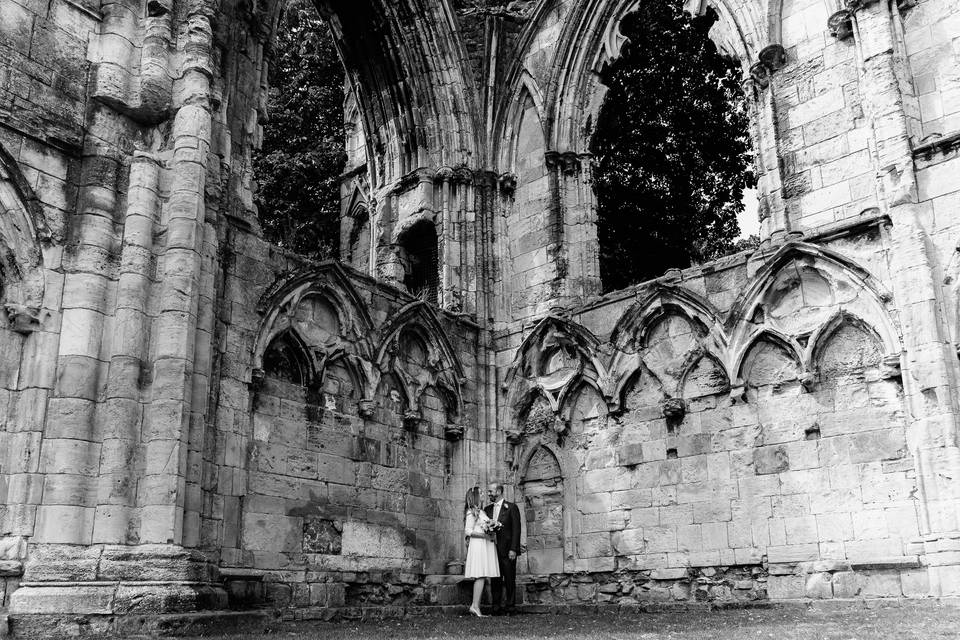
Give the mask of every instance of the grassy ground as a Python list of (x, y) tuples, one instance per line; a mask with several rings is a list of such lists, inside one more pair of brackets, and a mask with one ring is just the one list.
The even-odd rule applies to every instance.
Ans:
[(569, 640), (751, 640), (755, 639), (798, 640), (931, 640), (960, 638), (960, 609), (949, 607), (908, 607), (865, 610), (854, 608), (837, 611), (808, 610), (798, 608), (763, 610), (735, 610), (704, 613), (678, 612), (649, 614), (553, 615), (523, 615), (480, 619), (463, 616), (432, 616), (416, 619), (370, 623), (315, 624), (292, 631), (286, 630), (270, 634), (245, 634), (215, 637), (219, 640), (401, 640), (409, 639), (518, 640), (546, 638)]

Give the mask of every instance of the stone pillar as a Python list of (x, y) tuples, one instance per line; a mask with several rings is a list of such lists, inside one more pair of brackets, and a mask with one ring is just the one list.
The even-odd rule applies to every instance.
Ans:
[(564, 228), (563, 235), (567, 261), (567, 296), (570, 301), (581, 304), (591, 297), (600, 295), (602, 289), (600, 279), (597, 218), (597, 207), (591, 180), (592, 154), (561, 153), (560, 198)]
[(829, 28), (837, 38), (854, 37), (864, 112), (869, 122), (873, 138), (871, 148), (877, 176), (881, 206), (891, 219), (889, 230), (892, 247), (890, 258), (896, 304), (899, 309), (905, 349), (902, 359), (903, 378), (909, 413), (908, 442), (914, 455), (923, 512), (920, 522), (933, 595), (960, 595), (960, 525), (957, 512), (960, 505), (960, 451), (957, 446), (957, 386), (960, 370), (943, 311), (946, 307), (936, 281), (929, 240), (917, 214), (918, 199), (910, 129), (909, 103), (912, 99), (908, 73), (901, 55), (903, 39), (897, 5), (885, 1), (853, 0), (830, 19)]
[[(119, 148), (129, 142), (129, 131), (148, 130), (161, 111), (140, 104), (104, 100), (115, 113), (92, 118), (83, 166), (83, 184), (76, 232), (78, 243), (64, 290), (75, 294), (64, 302), (56, 401), (48, 414), (41, 470), (46, 485), (35, 534), (30, 541), (22, 586), (10, 597), (10, 615), (23, 627), (29, 617), (41, 617), (35, 624), (58, 624), (57, 616), (178, 611), (225, 606), (225, 592), (216, 585), (216, 569), (203, 554), (184, 548), (184, 543), (197, 540), (184, 533), (190, 417), (205, 407), (195, 399), (205, 394), (205, 373), (197, 374), (198, 308), (212, 279), (203, 277), (201, 250), (205, 228), (205, 191), (211, 123), (212, 36), (209, 5), (200, 0), (188, 0), (180, 13), (185, 34), (176, 67), (156, 76), (175, 77), (172, 124), (149, 133), (169, 136), (168, 169), (165, 173), (151, 156), (140, 155), (131, 163), (126, 213), (118, 216), (117, 205), (127, 178)], [(105, 25), (125, 24), (131, 9), (119, 3), (108, 5)], [(162, 252), (153, 279), (155, 225), (164, 227)], [(161, 183), (169, 197), (161, 210), (158, 195)], [(115, 229), (123, 221), (124, 244), (122, 250)], [(159, 2), (151, 11), (167, 11)], [(163, 105), (162, 95), (150, 103)]]
[(788, 231), (792, 228), (785, 209), (782, 195), (783, 171), (778, 145), (775, 87), (775, 73), (786, 64), (785, 50), (779, 44), (771, 44), (761, 51), (756, 62), (750, 69), (750, 75), (744, 82), (744, 89), (749, 109), (750, 130), (755, 156), (755, 165), (758, 181), (757, 186), (759, 199), (758, 214), (760, 222), (760, 239), (766, 242), (775, 231)]

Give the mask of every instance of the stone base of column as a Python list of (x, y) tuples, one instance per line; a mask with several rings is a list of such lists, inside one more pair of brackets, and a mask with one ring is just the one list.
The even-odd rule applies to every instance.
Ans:
[(960, 596), (960, 531), (952, 532), (927, 536), (924, 540), (924, 560), (928, 570), (931, 595), (940, 597), (947, 596)]
[(122, 615), (177, 613), (222, 609), (227, 607), (227, 595), (219, 580), (216, 566), (203, 554), (174, 545), (152, 545), (130, 546), (99, 545), (89, 546), (34, 544), (28, 546), (23, 578), (19, 587), (10, 597), (9, 615), (13, 627), (21, 616), (45, 616)]

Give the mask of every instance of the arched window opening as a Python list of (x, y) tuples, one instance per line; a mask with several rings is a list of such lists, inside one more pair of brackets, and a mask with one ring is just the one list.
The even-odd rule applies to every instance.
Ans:
[(344, 126), (344, 98), (345, 74), (328, 27), (311, 0), (291, 0), (280, 18), (268, 66), (269, 74), (268, 119), (263, 122), (262, 148), (254, 153), (253, 170), (257, 185), (255, 196), (258, 217), (265, 239), (291, 251), (322, 260), (334, 256), (339, 252), (340, 212), (341, 200), (340, 183), (346, 160), (346, 134)]
[(739, 250), (747, 242), (739, 239), (738, 215), (744, 211), (745, 191), (754, 185), (747, 104), (741, 85), (740, 63), (723, 55), (708, 35), (718, 16), (712, 9), (695, 18), (684, 12), (682, 0), (643, 3), (622, 21), (621, 32), (628, 38), (619, 58), (604, 70), (603, 83), (608, 87), (592, 139), (594, 191), (597, 197), (600, 274), (604, 291), (619, 289), (661, 275), (667, 268), (682, 268)]
[(439, 256), (438, 241), (435, 225), (431, 222), (424, 220), (414, 225), (404, 233), (400, 240), (401, 257), (404, 268), (404, 285), (411, 294), (421, 299), (434, 304), (438, 303), (439, 279)]
[(370, 236), (369, 213), (367, 207), (359, 207), (352, 213), (352, 224), (348, 240), (347, 255), (343, 257), (347, 263), (360, 270), (365, 270), (368, 265), (370, 253)]

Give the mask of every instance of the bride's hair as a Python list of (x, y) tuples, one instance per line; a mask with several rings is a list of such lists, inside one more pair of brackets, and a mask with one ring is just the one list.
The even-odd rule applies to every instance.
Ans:
[(473, 487), (467, 491), (465, 498), (465, 504), (464, 511), (466, 512), (472, 510), (478, 510), (480, 506), (480, 491), (479, 487)]

